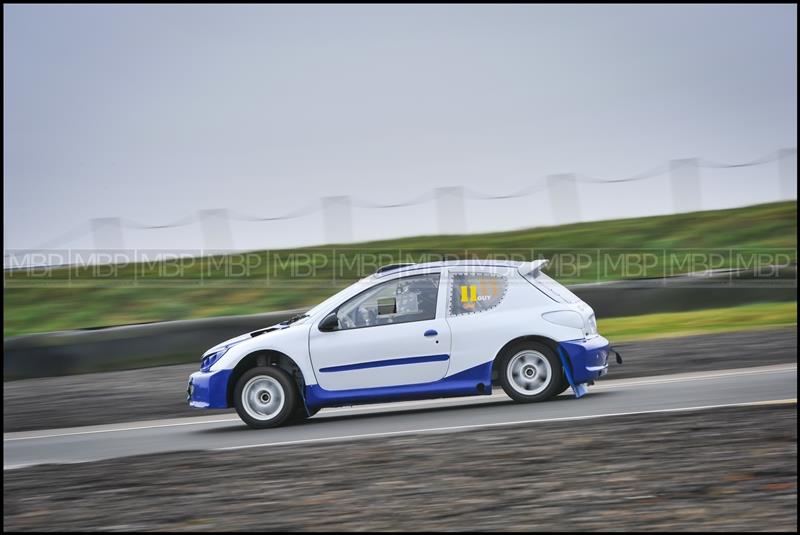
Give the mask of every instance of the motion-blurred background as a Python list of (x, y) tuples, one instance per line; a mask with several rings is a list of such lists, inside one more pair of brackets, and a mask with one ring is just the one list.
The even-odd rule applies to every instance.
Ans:
[[(11, 6), (4, 8), (4, 335), (153, 321), (251, 313), (307, 306), (383, 263), (471, 255), (555, 256), (584, 253), (593, 259), (591, 269), (567, 269), (555, 274), (574, 282), (665, 275), (720, 267), (753, 266), (752, 247), (794, 262), (796, 242), (796, 26), (793, 6), (191, 6)], [(620, 269), (618, 253), (604, 265), (597, 248), (638, 253), (679, 249), (676, 269), (662, 258), (650, 271)], [(723, 261), (686, 261), (687, 248), (725, 248)], [(765, 204), (764, 208), (647, 220), (641, 218)], [(275, 254), (237, 256), (208, 265), (201, 256), (270, 250)], [(112, 270), (87, 270), (83, 267), (116, 262)], [(729, 249), (750, 247), (742, 262)], [(781, 258), (756, 258), (756, 263), (787, 263)], [(45, 274), (31, 266), (62, 266)], [(628, 224), (599, 222), (634, 217)], [(576, 227), (541, 228), (584, 222)]]

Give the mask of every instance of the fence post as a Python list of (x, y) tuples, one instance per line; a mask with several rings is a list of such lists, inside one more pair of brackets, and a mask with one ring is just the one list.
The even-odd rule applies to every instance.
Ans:
[(455, 187), (440, 187), (435, 190), (437, 213), (440, 234), (463, 234), (466, 232), (465, 225), (465, 216), (463, 192), (463, 188), (459, 186)]
[(323, 216), (326, 243), (347, 243), (351, 242), (353, 238), (352, 225), (352, 204), (350, 196), (331, 196), (322, 198)]
[(205, 209), (198, 212), (198, 216), (200, 220), (202, 229), (204, 245), (204, 249), (212, 251), (218, 251), (222, 252), (233, 248), (233, 243), (227, 209)]
[(674, 213), (681, 213), (698, 211), (702, 210), (702, 200), (698, 161), (695, 157), (687, 159), (675, 159), (670, 161), (670, 175), (673, 203), (673, 209)]
[(565, 174), (556, 174), (547, 176), (547, 185), (553, 219), (555, 224), (560, 224), (580, 222), (582, 219), (575, 175), (571, 173)]
[(781, 199), (797, 199), (797, 171), (796, 166), (797, 148), (785, 148), (778, 151), (778, 158)]

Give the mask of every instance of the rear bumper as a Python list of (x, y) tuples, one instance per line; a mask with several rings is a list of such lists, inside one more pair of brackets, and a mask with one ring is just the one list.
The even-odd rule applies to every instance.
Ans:
[(228, 408), (227, 394), (228, 382), (232, 370), (220, 370), (215, 372), (203, 372), (201, 371), (191, 374), (187, 389), (187, 401), (190, 406), (197, 408)]
[(608, 359), (610, 352), (610, 346), (608, 340), (601, 336), (597, 336), (587, 340), (574, 340), (559, 343), (559, 351), (568, 361), (571, 366), (571, 379), (570, 383), (574, 386), (596, 380), (608, 372)]

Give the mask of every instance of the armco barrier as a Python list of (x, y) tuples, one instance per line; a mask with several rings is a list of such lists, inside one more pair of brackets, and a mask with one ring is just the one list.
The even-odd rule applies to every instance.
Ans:
[[(303, 310), (292, 310), (270, 313), (120, 326), (93, 330), (77, 330), (17, 336), (4, 340), (4, 380), (54, 376), (138, 368), (200, 361), (201, 354), (211, 346), (234, 336), (282, 321)], [(701, 276), (694, 275), (662, 279), (621, 281), (576, 285), (570, 288), (592, 306), (598, 317), (634, 316), (648, 313), (678, 311), (729, 306), (762, 301), (792, 301), (797, 299), (796, 266), (780, 271), (780, 278), (754, 279), (751, 272), (722, 272)]]

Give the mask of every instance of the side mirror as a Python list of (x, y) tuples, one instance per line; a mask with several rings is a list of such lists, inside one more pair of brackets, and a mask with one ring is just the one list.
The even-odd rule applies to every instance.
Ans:
[(336, 331), (339, 327), (339, 321), (336, 312), (332, 312), (321, 321), (318, 327), (320, 331), (327, 332)]

